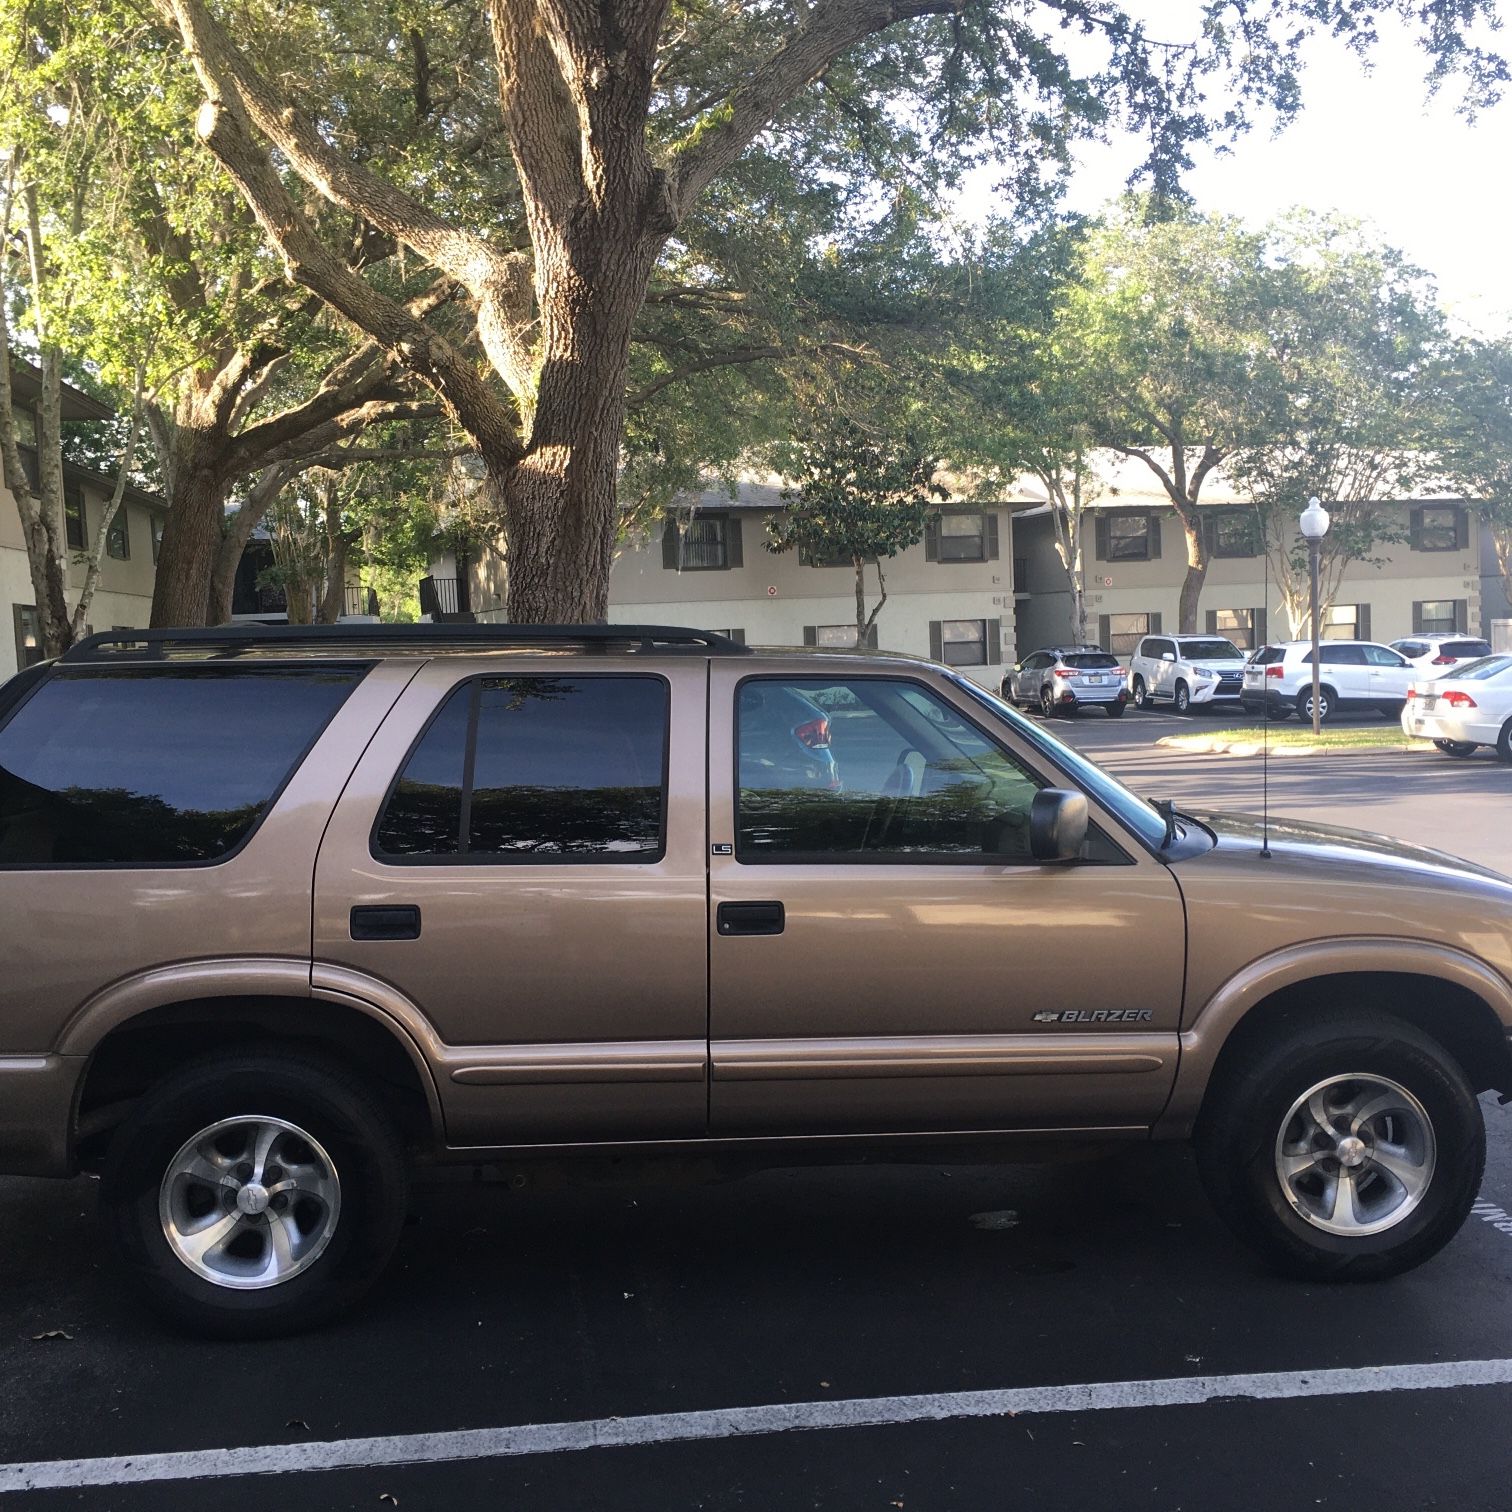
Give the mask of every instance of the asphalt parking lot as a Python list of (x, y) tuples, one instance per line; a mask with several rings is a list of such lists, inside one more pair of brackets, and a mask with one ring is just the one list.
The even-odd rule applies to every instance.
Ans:
[[(1393, 1283), (1335, 1288), (1284, 1282), (1261, 1271), (1209, 1213), (1184, 1150), (1148, 1147), (1030, 1167), (937, 1165), (784, 1171), (715, 1183), (633, 1174), (569, 1184), (452, 1178), (420, 1185), (394, 1274), (361, 1316), (317, 1336), (259, 1345), (205, 1344), (164, 1334), (114, 1282), (94, 1219), (92, 1183), (0, 1182), (0, 1506), (102, 1509), (552, 1509), (928, 1509), (1505, 1508), (1512, 1504), (1512, 1309), (1512, 1111), (1484, 1099), (1491, 1149), (1480, 1209), (1441, 1257)], [(1512, 767), (1374, 751), (1270, 762), (1272, 811), (1387, 831), (1512, 870)], [(1092, 714), (1051, 726), (1143, 791), (1196, 807), (1259, 808), (1260, 759), (1174, 755), (1151, 742), (1194, 721), (1156, 712), (1115, 721)]]

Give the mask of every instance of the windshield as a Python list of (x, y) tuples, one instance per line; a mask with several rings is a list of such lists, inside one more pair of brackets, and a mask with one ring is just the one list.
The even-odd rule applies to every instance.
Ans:
[(1452, 675), (1452, 681), (1475, 680), (1490, 680), (1498, 677), (1512, 669), (1512, 656), (1502, 655), (1492, 655), (1470, 663), (1455, 670)]
[(1244, 660), (1244, 653), (1227, 639), (1220, 639), (1184, 640), (1178, 643), (1181, 652), (1186, 659), (1195, 661), (1208, 660)]
[(1026, 719), (1010, 706), (965, 677), (952, 674), (951, 680), (955, 686), (969, 694), (1075, 780), (1083, 788), (1120, 819), (1142, 840), (1157, 852), (1163, 847), (1167, 832), (1165, 819), (1149, 804), (1131, 792), (1109, 774)]

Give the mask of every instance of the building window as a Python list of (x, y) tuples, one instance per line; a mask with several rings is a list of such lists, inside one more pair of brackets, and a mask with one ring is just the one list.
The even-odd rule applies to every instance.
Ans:
[(1096, 559), (1107, 561), (1137, 561), (1157, 559), (1161, 556), (1159, 522), (1153, 515), (1127, 512), (1107, 512), (1097, 516), (1095, 524)]
[(1320, 635), (1321, 640), (1353, 640), (1363, 638), (1360, 628), (1360, 605), (1332, 605), (1323, 614)]
[(1423, 601), (1416, 606), (1414, 633), (1458, 633), (1463, 627), (1459, 624), (1457, 601)]
[[(804, 548), (799, 549), (799, 559), (801, 565), (818, 568), (852, 568), (855, 562), (850, 555), (839, 552), (824, 554), (817, 554)], [(875, 557), (869, 557), (864, 560), (868, 565), (876, 561)]]
[(21, 670), (43, 660), (44, 653), (40, 635), (39, 617), (35, 606), (17, 604), (13, 606), (13, 613), (17, 667)]
[(127, 506), (123, 501), (112, 520), (106, 543), (106, 549), (109, 556), (117, 560), (130, 560), (130, 544)]
[(1207, 517), (1209, 553), (1216, 558), (1251, 558), (1257, 556), (1260, 548), (1256, 515), (1251, 509), (1217, 511)]
[(30, 410), (20, 406), (14, 406), (12, 412), (15, 425), (16, 441), (19, 446), (35, 448), (37, 443), (37, 428), (35, 414)]
[(1258, 644), (1257, 627), (1257, 610), (1223, 610), (1212, 611), (1209, 633), (1223, 636), (1242, 650), (1254, 650)]
[(1445, 552), (1463, 549), (1467, 544), (1462, 527), (1462, 512), (1456, 506), (1421, 506), (1412, 511), (1411, 549), (1426, 552)]
[(700, 514), (692, 518), (680, 530), (676, 519), (668, 519), (663, 540), (663, 566), (678, 571), (723, 570), (742, 567), (741, 521), (723, 514)]
[(932, 514), (927, 521), (924, 540), (926, 562), (982, 562), (996, 560), (999, 555), (997, 517), (995, 513), (976, 510), (951, 510)]
[(1104, 616), (1106, 627), (1104, 631), (1104, 648), (1115, 655), (1132, 655), (1142, 638), (1159, 630), (1158, 617), (1145, 613), (1123, 613)]
[(88, 549), (87, 523), (83, 490), (76, 484), (64, 484), (64, 503), (67, 545), (72, 549), (80, 551)]
[(979, 666), (989, 664), (986, 620), (950, 620), (940, 622), (941, 653), (939, 659), (949, 666)]
[(961, 561), (978, 562), (986, 560), (985, 516), (978, 514), (945, 513), (940, 516), (940, 560), (945, 561)]
[[(857, 645), (857, 633), (855, 624), (804, 626), (804, 645), (835, 649), (855, 649)], [(877, 627), (874, 623), (866, 631), (862, 644), (865, 649), (877, 649)]]
[(709, 633), (722, 636), (740, 645), (746, 645), (746, 631), (742, 628), (720, 628), (709, 631)]

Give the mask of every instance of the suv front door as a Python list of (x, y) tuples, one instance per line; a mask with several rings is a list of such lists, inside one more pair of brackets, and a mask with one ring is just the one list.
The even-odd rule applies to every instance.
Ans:
[(416, 674), (358, 764), (322, 842), (315, 877), (314, 984), (317, 991), (366, 1000), (405, 1025), (427, 1051), (452, 1146), (702, 1135), (706, 1126), (707, 981), (705, 836), (705, 678), (703, 661), (648, 663), (633, 657), (593, 659), (590, 670), (561, 658), (435, 659)]
[(1168, 870), (1096, 806), (1086, 860), (1042, 865), (1030, 857), (1026, 816), (1036, 790), (1068, 781), (983, 711), (924, 675), (825, 669), (816, 657), (813, 676), (795, 675), (792, 663), (711, 665), (710, 790), (710, 937), (711, 1133), (748, 1135), (1146, 1125), (1164, 1106), (1175, 1068), (1185, 945), (1180, 894)]
[(1398, 707), (1405, 703), (1408, 689), (1415, 675), (1413, 665), (1399, 654), (1387, 647), (1368, 643), (1363, 648), (1368, 674), (1371, 698), (1386, 708)]

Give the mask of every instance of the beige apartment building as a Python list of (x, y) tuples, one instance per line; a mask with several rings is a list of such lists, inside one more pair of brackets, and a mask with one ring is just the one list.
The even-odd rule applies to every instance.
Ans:
[[(1405, 540), (1377, 547), (1380, 563), (1350, 562), (1323, 620), (1326, 638), (1389, 641), (1416, 633), (1438, 631), (1483, 634), (1481, 547), (1476, 514), (1460, 499), (1445, 495), (1425, 495), (1385, 504)], [(1088, 638), (1119, 654), (1130, 654), (1143, 634), (1177, 631), (1180, 590), (1187, 570), (1183, 526), (1150, 471), (1136, 459), (1104, 460), (1101, 470), (1102, 489), (1083, 523), (1083, 554)], [(1200, 508), (1210, 561), (1199, 607), (1198, 632), (1221, 633), (1244, 648), (1291, 636), (1290, 624), (1273, 581), (1267, 590), (1267, 566), (1248, 501), (1216, 474), (1208, 479)], [(1020, 512), (1014, 520), (1014, 553), (1021, 561), (1018, 653), (1073, 638), (1071, 598), (1047, 506)]]
[[(782, 508), (780, 479), (765, 477), (742, 480), (734, 495), (713, 489), (655, 529), (624, 542), (611, 571), (609, 619), (616, 623), (665, 623), (717, 630), (749, 644), (853, 647), (855, 643), (855, 578), (853, 566), (811, 562), (795, 552), (768, 552), (765, 519)], [(1014, 621), (1010, 504), (944, 503), (932, 517), (924, 541), (882, 563), (888, 597), (874, 627), (875, 647), (934, 657), (958, 668), (985, 686), (996, 686), (1014, 650)], [(438, 561), (421, 603), (487, 620), (504, 618), (503, 558), (491, 552), (459, 574), (454, 558)], [(867, 612), (877, 598), (876, 570), (866, 571)]]
[[(156, 563), (166, 504), (156, 496), (129, 488), (114, 520), (101, 561), (101, 576), (90, 610), (90, 629), (137, 628), (149, 624)], [(0, 680), (41, 658), (35, 602), (18, 508), (10, 492), (0, 484)], [(115, 481), (86, 469), (64, 463), (66, 521), (69, 547), (77, 554), (92, 549)], [(25, 362), (13, 358), (11, 372), (14, 409), (24, 465), (35, 475), (36, 404), (40, 390), (40, 373)], [(108, 420), (113, 411), (81, 392), (64, 385), (61, 410), (65, 420)], [(69, 567), (70, 605), (85, 578), (85, 567), (76, 562)]]
[[(992, 505), (957, 502), (941, 505), (923, 542), (883, 563), (889, 598), (876, 623), (876, 647), (940, 659), (995, 687), (1004, 668), (1041, 647), (1073, 641), (1071, 598), (1042, 484), (1025, 476)], [(828, 565), (766, 550), (766, 518), (783, 507), (779, 478), (743, 479), (735, 493), (711, 489), (672, 519), (622, 545), (610, 577), (610, 619), (619, 623), (672, 623), (722, 631), (752, 644), (849, 646), (854, 643), (854, 574), (849, 565)], [(1389, 503), (1405, 540), (1379, 548), (1381, 564), (1350, 563), (1326, 617), (1325, 636), (1386, 641), (1429, 630), (1490, 634), (1483, 612), (1482, 534), (1474, 510), (1456, 497), (1428, 495)], [(1140, 462), (1104, 454), (1098, 458), (1099, 490), (1082, 526), (1088, 638), (1125, 656), (1143, 634), (1175, 631), (1187, 557), (1182, 526), (1153, 476)], [(1246, 499), (1215, 473), (1207, 482), (1201, 509), (1211, 559), (1199, 609), (1198, 631), (1224, 634), (1245, 648), (1290, 635), (1289, 622), (1255, 537), (1255, 515)], [(422, 606), (435, 615), (503, 619), (505, 570), (502, 552), (488, 549), (472, 565), (442, 558), (422, 585)], [(867, 570), (867, 608), (875, 601), (876, 572)]]

